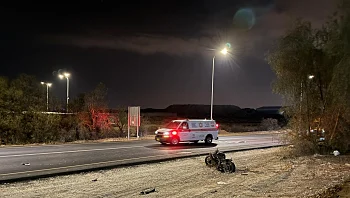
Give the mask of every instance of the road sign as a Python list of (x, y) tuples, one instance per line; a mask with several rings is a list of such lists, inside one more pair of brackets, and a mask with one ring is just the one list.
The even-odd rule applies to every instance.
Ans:
[(128, 107), (128, 122), (129, 126), (140, 126), (140, 107)]
[(130, 137), (130, 126), (136, 126), (137, 132), (137, 138), (139, 138), (139, 127), (141, 122), (140, 115), (140, 108), (139, 106), (136, 106), (132, 107), (128, 107), (128, 140)]

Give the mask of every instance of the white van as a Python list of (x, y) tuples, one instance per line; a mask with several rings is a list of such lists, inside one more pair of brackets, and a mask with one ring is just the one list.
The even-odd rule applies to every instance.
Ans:
[(204, 140), (205, 144), (211, 144), (213, 139), (218, 140), (218, 130), (219, 132), (218, 125), (214, 120), (186, 120), (174, 120), (169, 123), (163, 128), (158, 129), (155, 133), (155, 140), (163, 144), (169, 143), (176, 146), (180, 142), (191, 142), (198, 143), (198, 141)]

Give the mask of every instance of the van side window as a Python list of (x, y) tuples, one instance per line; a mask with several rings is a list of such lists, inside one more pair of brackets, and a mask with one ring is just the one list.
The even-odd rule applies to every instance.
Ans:
[(189, 127), (188, 128), (188, 123), (187, 122), (183, 122), (181, 125), (181, 129), (188, 129)]

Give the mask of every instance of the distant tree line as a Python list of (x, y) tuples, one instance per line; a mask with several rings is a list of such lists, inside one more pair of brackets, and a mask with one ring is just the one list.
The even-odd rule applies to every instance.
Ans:
[(350, 149), (350, 0), (344, 0), (340, 2), (339, 9), (330, 16), (328, 20), (322, 27), (317, 29), (313, 28), (310, 22), (302, 20), (297, 20), (292, 28), (284, 35), (279, 39), (275, 47), (268, 55), (268, 61), (276, 75), (277, 79), (274, 83), (274, 91), (282, 95), (288, 107), (286, 111), (291, 119), (289, 123), (293, 130), (288, 139), (303, 153), (311, 153), (320, 152), (325, 148), (328, 150), (337, 149), (345, 152)]
[[(21, 73), (17, 78), (11, 80), (6, 77), (0, 77), (0, 144), (16, 144), (37, 143), (64, 142), (85, 139), (91, 139), (126, 136), (127, 116), (126, 108), (118, 108), (112, 112), (109, 110), (106, 98), (107, 94), (107, 89), (104, 84), (100, 83), (90, 92), (79, 95), (71, 100), (69, 108), (71, 114), (50, 114), (46, 113), (46, 91), (35, 77)], [(62, 110), (65, 105), (56, 98), (50, 97), (50, 109), (57, 111)]]

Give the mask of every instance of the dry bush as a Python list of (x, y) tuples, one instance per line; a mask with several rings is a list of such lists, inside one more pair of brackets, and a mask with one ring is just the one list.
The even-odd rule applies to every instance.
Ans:
[(250, 125), (238, 124), (221, 124), (220, 127), (221, 130), (224, 130), (228, 132), (249, 132), (258, 131), (260, 130), (259, 126)]
[(278, 123), (278, 120), (276, 119), (270, 118), (266, 118), (268, 119), (263, 119), (260, 125), (261, 130), (266, 131), (279, 130), (281, 128)]

